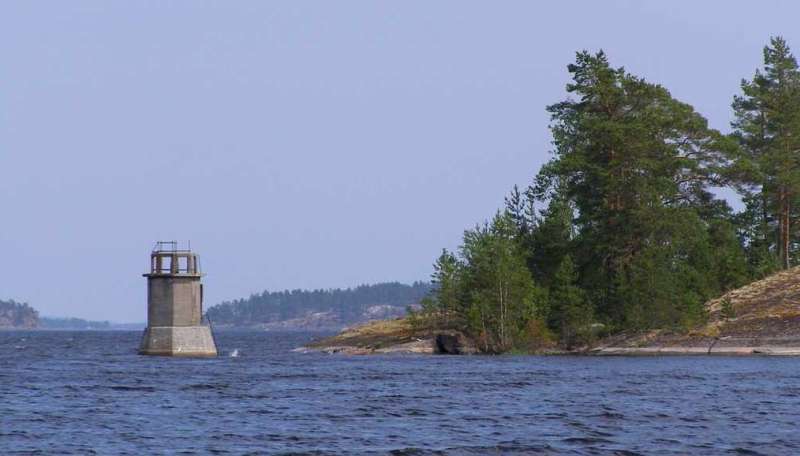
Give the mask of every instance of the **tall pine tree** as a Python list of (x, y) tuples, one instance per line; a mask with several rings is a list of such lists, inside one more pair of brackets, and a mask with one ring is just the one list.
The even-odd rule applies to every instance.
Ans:
[[(707, 121), (688, 105), (672, 98), (667, 90), (628, 73), (622, 68), (611, 67), (604, 53), (580, 52), (569, 70), (573, 78), (566, 90), (575, 97), (549, 107), (553, 122), (554, 157), (537, 175), (537, 190), (540, 195), (550, 195), (557, 186), (575, 206), (577, 231), (574, 256), (581, 274), (581, 284), (601, 315), (618, 324), (646, 327), (681, 323), (689, 307), (695, 312), (710, 291), (702, 268), (707, 267), (706, 250), (698, 247), (707, 244), (707, 227), (697, 215), (695, 204), (707, 185), (718, 182), (719, 172), (726, 163), (725, 137), (707, 126)], [(662, 286), (657, 296), (647, 287)], [(679, 289), (680, 297), (670, 300), (669, 295)]]
[(740, 176), (745, 185), (746, 196), (759, 204), (763, 213), (758, 216), (763, 223), (760, 232), (753, 233), (762, 239), (753, 239), (754, 245), (772, 244), (781, 267), (785, 269), (791, 265), (792, 244), (795, 240), (793, 222), (798, 209), (798, 198), (800, 194), (800, 73), (797, 62), (785, 40), (775, 36), (763, 50), (763, 69), (757, 70), (752, 80), (743, 80), (741, 86), (742, 94), (735, 96), (733, 104), (735, 119), (732, 125), (744, 151), (737, 168), (743, 171)]

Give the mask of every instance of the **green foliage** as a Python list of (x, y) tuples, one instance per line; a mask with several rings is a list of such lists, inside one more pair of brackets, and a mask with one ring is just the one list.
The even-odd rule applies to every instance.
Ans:
[[(466, 232), (459, 257), (444, 253), (437, 263), (434, 281), (443, 285), (434, 292), (435, 309), (478, 339), (484, 351), (516, 350), (556, 334), (564, 347), (577, 347), (591, 341), (601, 327), (603, 332), (691, 327), (706, 320), (705, 301), (791, 264), (800, 247), (795, 221), (800, 215), (800, 70), (784, 39), (774, 37), (764, 49), (764, 65), (751, 80), (742, 82), (742, 93), (734, 98), (734, 134), (726, 136), (709, 127), (707, 121), (689, 105), (673, 98), (665, 88), (610, 65), (604, 53), (579, 52), (568, 69), (573, 79), (567, 86), (568, 98), (550, 106), (553, 158), (541, 168), (532, 185), (522, 189), (515, 186), (505, 201), (505, 211), (488, 224)], [(727, 185), (742, 194), (745, 209), (737, 214), (711, 191)], [(732, 304), (726, 299), (721, 313), (727, 318), (733, 317)]]
[(537, 280), (545, 285), (549, 285), (566, 255), (568, 255), (572, 247), (574, 209), (570, 201), (561, 193), (557, 192), (550, 200), (547, 209), (542, 213), (541, 222), (532, 230), (528, 261), (529, 267)]
[(435, 263), (432, 278), (432, 285), (437, 291), (424, 301), (423, 307), (426, 312), (437, 319), (439, 326), (449, 326), (452, 320), (457, 319), (460, 313), (460, 295), (462, 291), (460, 282), (461, 278), (461, 270), (463, 266), (453, 253), (443, 249), (442, 253)]
[(732, 218), (711, 221), (708, 226), (711, 263), (709, 271), (712, 275), (709, 280), (716, 286), (713, 295), (742, 286), (749, 282), (754, 276), (749, 269), (745, 252), (738, 236)]
[(561, 340), (567, 348), (583, 345), (591, 342), (592, 337), (591, 330), (591, 325), (593, 321), (593, 309), (587, 299), (584, 291), (577, 285), (578, 278), (572, 258), (567, 254), (563, 258), (554, 275), (549, 291), (550, 312), (549, 325), (558, 331)]
[(764, 203), (763, 195), (751, 194), (744, 197), (745, 209), (732, 217), (732, 222), (737, 229), (740, 242), (743, 245), (748, 275), (754, 278), (762, 278), (780, 268), (780, 262), (775, 250), (775, 239), (773, 238), (772, 217), (768, 212)]
[(798, 241), (793, 223), (797, 216), (800, 203), (800, 89), (800, 72), (796, 61), (784, 39), (776, 36), (764, 49), (762, 69), (756, 71), (752, 81), (743, 80), (741, 86), (742, 94), (734, 97), (733, 106), (735, 119), (732, 123), (734, 134), (741, 146), (741, 152), (731, 174), (736, 178), (738, 187), (750, 201), (751, 206), (760, 208), (761, 214), (750, 213), (750, 224), (761, 223), (757, 230), (750, 226), (751, 243), (757, 250), (751, 253), (751, 260), (759, 264), (769, 260), (765, 251), (774, 253), (781, 268), (789, 268), (792, 255), (796, 250)]
[(544, 317), (546, 313), (545, 302), (542, 298), (542, 292), (534, 283), (525, 261), (525, 255), (516, 237), (516, 227), (508, 213), (498, 213), (490, 224), (485, 224), (465, 233), (461, 253), (464, 262), (463, 285), (468, 292), (463, 294), (465, 302), (460, 307), (468, 309), (467, 331), (477, 336), (484, 350), (490, 352), (501, 352), (511, 348), (530, 320)]
[(696, 320), (703, 300), (716, 288), (704, 271), (710, 266), (707, 225), (699, 216), (700, 208), (708, 203), (705, 187), (718, 182), (727, 160), (730, 143), (687, 104), (677, 101), (663, 88), (610, 66), (605, 55), (581, 52), (569, 68), (574, 80), (566, 89), (576, 97), (548, 107), (552, 115), (555, 156), (538, 174), (536, 193), (543, 199), (559, 193), (574, 203), (577, 214), (575, 221), (577, 231), (573, 251), (581, 272), (581, 284), (591, 299), (599, 316), (619, 326), (641, 328), (680, 324)]
[(408, 306), (406, 308), (406, 317), (412, 329), (416, 333), (420, 333), (432, 327), (436, 326), (435, 322), (430, 317), (431, 315), (435, 315), (431, 296), (427, 296), (421, 299), (420, 307)]
[[(691, 106), (673, 98), (666, 89), (610, 65), (604, 53), (579, 52), (569, 69), (568, 99), (549, 106), (554, 147), (553, 158), (540, 169), (532, 185), (522, 189), (515, 186), (505, 201), (505, 211), (490, 223), (465, 233), (459, 256), (444, 253), (437, 262), (434, 282), (443, 284), (432, 293), (436, 306), (429, 311), (448, 315), (456, 325), (476, 337), (482, 350), (493, 352), (529, 347), (556, 334), (564, 347), (578, 347), (590, 342), (601, 327), (604, 333), (630, 329), (687, 328), (706, 320), (705, 301), (788, 265), (800, 247), (795, 221), (800, 213), (800, 71), (783, 38), (774, 38), (764, 50), (764, 66), (751, 81), (742, 82), (742, 94), (734, 98), (734, 135), (725, 136), (713, 129)], [(712, 192), (727, 185), (742, 194), (745, 209), (737, 214)], [(729, 317), (734, 309), (723, 301), (723, 313)]]
[(722, 299), (721, 306), (721, 312), (722, 316), (726, 319), (735, 318), (735, 311), (732, 304), (731, 300), (726, 297)]
[[(503, 352), (511, 349), (516, 345), (530, 342), (532, 334), (538, 332), (533, 322), (546, 319), (547, 301), (543, 289), (537, 287), (527, 266), (525, 252), (519, 239), (520, 233), (512, 213), (497, 213), (492, 221), (465, 232), (462, 245), (457, 256), (445, 250), (435, 263), (433, 277), (434, 291), (423, 307), (429, 318), (436, 318), (448, 325), (472, 335), (482, 351), (494, 353)], [(535, 336), (547, 337), (544, 332)]]
[(703, 302), (713, 295), (709, 291), (710, 252), (703, 236), (702, 227), (698, 222), (694, 226), (678, 222), (680, 216), (690, 218), (691, 214), (676, 212), (669, 218), (664, 219), (667, 225), (675, 224), (679, 227), (665, 227), (663, 238), (659, 237), (636, 255), (617, 274), (614, 292), (622, 307), (621, 317), (613, 322), (625, 328), (642, 330), (651, 328), (686, 327), (701, 321), (703, 317)]

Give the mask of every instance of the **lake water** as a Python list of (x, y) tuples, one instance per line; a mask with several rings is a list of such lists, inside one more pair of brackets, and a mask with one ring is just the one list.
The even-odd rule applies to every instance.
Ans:
[(466, 357), (430, 356), (349, 356), (293, 353), (289, 350), (312, 338), (310, 333), (218, 332), (217, 337), (222, 356), (214, 359), (186, 359), (137, 356), (140, 332), (38, 332), (0, 331), (0, 454), (393, 454), (397, 455), (572, 454), (754, 454), (783, 455), (800, 453), (800, 358), (733, 357), (667, 357), (663, 358), (482, 356)]

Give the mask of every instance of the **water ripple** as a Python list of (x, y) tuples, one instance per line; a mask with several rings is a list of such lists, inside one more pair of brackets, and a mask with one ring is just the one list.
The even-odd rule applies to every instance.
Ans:
[(697, 357), (643, 358), (521, 357), (334, 356), (294, 353), (289, 351), (318, 334), (245, 332), (219, 332), (221, 352), (242, 354), (208, 359), (173, 359), (136, 356), (140, 332), (8, 332), (0, 332), (0, 454), (188, 454), (399, 455), (570, 454), (581, 455), (704, 454), (779, 455), (800, 453), (800, 436), (796, 431), (800, 408), (800, 362), (797, 358)]

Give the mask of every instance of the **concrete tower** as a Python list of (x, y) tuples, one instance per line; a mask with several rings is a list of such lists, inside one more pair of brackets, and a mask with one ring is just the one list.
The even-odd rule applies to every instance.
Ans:
[(198, 256), (189, 250), (178, 250), (176, 241), (158, 242), (151, 254), (151, 272), (144, 275), (148, 283), (148, 325), (144, 333), (139, 352), (144, 355), (187, 356), (217, 356), (217, 351), (210, 327), (202, 324), (202, 307), (203, 291)]

